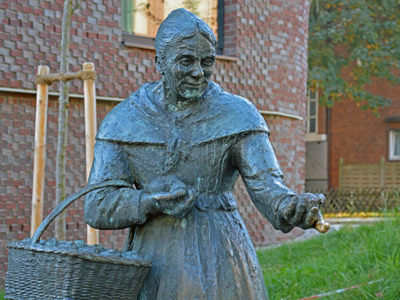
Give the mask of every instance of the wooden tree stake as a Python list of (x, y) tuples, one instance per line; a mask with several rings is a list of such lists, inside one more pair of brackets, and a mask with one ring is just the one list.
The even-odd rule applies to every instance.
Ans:
[[(95, 81), (91, 78), (83, 80), (84, 88), (84, 95), (85, 117), (85, 129), (86, 151), (86, 174), (88, 179), (90, 172), (93, 160), (94, 154), (94, 149), (96, 129), (96, 108)], [(87, 225), (87, 243), (90, 245), (99, 243), (99, 231)], [(83, 71), (90, 71), (94, 72), (94, 64), (88, 62), (83, 64)]]
[[(43, 217), (43, 205), (44, 183), (46, 148), (47, 113), (48, 101), (48, 84), (37, 84), (36, 112), (35, 127), (35, 137), (34, 160), (33, 180), (32, 203), (31, 226), (31, 236), (32, 236), (41, 222)], [(49, 75), (49, 67), (45, 66), (39, 66), (37, 75)]]

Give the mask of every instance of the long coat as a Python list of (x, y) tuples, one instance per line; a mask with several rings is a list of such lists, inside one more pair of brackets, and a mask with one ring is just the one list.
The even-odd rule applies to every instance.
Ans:
[[(97, 136), (94, 160), (89, 183), (96, 183), (110, 179), (119, 179), (133, 184), (132, 188), (106, 188), (90, 193), (85, 200), (85, 217), (88, 224), (99, 229), (118, 229), (136, 226), (133, 250), (152, 261), (153, 265), (141, 291), (140, 300), (193, 299), (250, 299), (259, 300), (268, 298), (260, 266), (248, 233), (239, 213), (232, 193), (236, 180), (240, 174), (256, 207), (276, 228), (286, 232), (293, 228), (281, 218), (281, 210), (296, 194), (286, 186), (273, 150), (268, 138), (269, 130), (263, 118), (249, 101), (241, 97), (227, 93), (214, 83), (210, 83), (203, 97), (183, 110), (170, 110), (163, 102), (162, 85), (158, 82), (144, 85), (110, 112), (103, 121)], [(141, 207), (141, 194), (147, 190), (162, 189), (162, 183), (172, 181), (195, 190), (195, 204), (182, 219), (165, 214), (152, 214)]]

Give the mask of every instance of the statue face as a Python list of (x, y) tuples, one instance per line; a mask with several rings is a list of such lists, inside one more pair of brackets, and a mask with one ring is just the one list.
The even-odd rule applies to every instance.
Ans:
[(194, 36), (180, 41), (177, 44), (166, 49), (166, 57), (162, 67), (163, 75), (168, 87), (176, 94), (181, 97), (187, 99), (191, 99), (201, 97), (204, 93), (207, 87), (210, 78), (214, 70), (215, 54), (215, 49), (209, 41), (199, 33)]

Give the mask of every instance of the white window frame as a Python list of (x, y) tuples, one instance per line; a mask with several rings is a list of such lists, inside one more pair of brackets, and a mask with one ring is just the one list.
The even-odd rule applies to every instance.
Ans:
[[(187, 6), (184, 0), (161, 0), (157, 1), (145, 0), (122, 0), (122, 26), (123, 30), (136, 36), (145, 37), (152, 39), (154, 39), (159, 26), (161, 21), (166, 18), (169, 13), (174, 9)], [(211, 26), (217, 35), (221, 35), (220, 30), (217, 26), (223, 27), (223, 24), (218, 24), (218, 9), (222, 11), (220, 0), (210, 0), (208, 1), (198, 1), (197, 6), (197, 14)], [(155, 6), (153, 9), (157, 9), (160, 14), (152, 16), (157, 20), (153, 20), (148, 14), (147, 16), (145, 8), (149, 5)], [(215, 23), (210, 25), (211, 20), (215, 21)]]
[(390, 129), (389, 132), (389, 160), (400, 160), (400, 154), (397, 155), (394, 153), (395, 147), (396, 132), (400, 132), (400, 129)]
[[(315, 98), (311, 98), (311, 94), (312, 94), (310, 90), (308, 91), (307, 104), (307, 134), (318, 134), (318, 107), (319, 109), (318, 103), (319, 99), (318, 88), (317, 86), (315, 93)], [(310, 111), (310, 104), (311, 102), (315, 102), (315, 115), (311, 116)], [(315, 131), (311, 132), (310, 129), (310, 121), (311, 119), (315, 119)]]

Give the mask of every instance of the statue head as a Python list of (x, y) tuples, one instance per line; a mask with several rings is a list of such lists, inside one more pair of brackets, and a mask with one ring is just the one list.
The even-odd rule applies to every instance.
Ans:
[(216, 38), (211, 28), (202, 20), (192, 13), (182, 8), (171, 12), (165, 20), (161, 23), (155, 39), (156, 57), (156, 65), (163, 77), (164, 82), (167, 87), (180, 98), (188, 99), (199, 98), (204, 94), (210, 78), (214, 70), (214, 63), (216, 51)]

